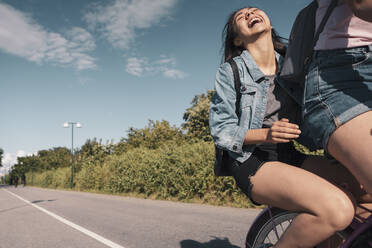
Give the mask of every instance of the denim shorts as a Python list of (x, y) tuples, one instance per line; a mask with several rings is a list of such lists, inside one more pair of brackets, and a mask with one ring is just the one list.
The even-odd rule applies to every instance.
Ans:
[(353, 118), (372, 109), (372, 44), (368, 46), (342, 49), (315, 51), (313, 55), (313, 59), (309, 66), (309, 71), (306, 77), (305, 84), (303, 111), (303, 124), (302, 129), (304, 133), (312, 138), (317, 148), (323, 148), (327, 154), (327, 146), (329, 138), (336, 129)]

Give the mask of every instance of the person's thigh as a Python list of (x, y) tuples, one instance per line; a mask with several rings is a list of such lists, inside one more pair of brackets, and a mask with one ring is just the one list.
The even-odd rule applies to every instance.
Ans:
[(345, 166), (334, 160), (330, 160), (323, 156), (307, 156), (301, 167), (302, 168), (323, 178), (341, 188), (342, 190), (350, 192), (356, 200), (358, 202), (364, 202), (367, 194), (365, 190), (363, 190), (361, 185)]
[(339, 205), (341, 209), (349, 209), (353, 204), (345, 193), (337, 187), (320, 177), (303, 169), (278, 162), (267, 162), (259, 169), (255, 175), (250, 178), (253, 185), (251, 193), (253, 200), (261, 204), (265, 204), (293, 211), (307, 212), (319, 215), (323, 215), (334, 216), (334, 206)]
[(328, 143), (328, 150), (331, 155), (347, 167), (360, 183), (364, 186), (366, 191), (370, 194), (372, 194), (372, 125), (372, 111), (369, 111), (354, 118), (337, 129), (331, 136)]

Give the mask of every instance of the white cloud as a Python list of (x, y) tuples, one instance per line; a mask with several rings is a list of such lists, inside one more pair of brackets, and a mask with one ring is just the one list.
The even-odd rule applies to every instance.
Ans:
[(156, 61), (155, 60), (155, 64), (164, 65), (170, 65), (175, 66), (176, 64), (176, 60), (173, 58), (168, 58), (164, 55), (163, 55), (160, 57), (162, 58)]
[(186, 77), (186, 74), (183, 72), (179, 70), (173, 69), (168, 69), (164, 71), (163, 74), (166, 77), (174, 79), (182, 79)]
[(139, 58), (133, 57), (127, 59), (126, 71), (130, 74), (137, 76), (141, 76), (143, 73), (145, 71), (149, 69), (149, 67), (147, 59), (143, 58)]
[(30, 61), (40, 64), (47, 63), (51, 63), (57, 66), (73, 66), (78, 70), (91, 69), (96, 67), (94, 58), (87, 54), (95, 48), (95, 44), (93, 38), (90, 33), (83, 29), (78, 27), (74, 27), (66, 32), (65, 37), (58, 33), (48, 31), (36, 22), (28, 15), (19, 11), (8, 5), (0, 3), (0, 49), (8, 53), (22, 57)]
[(111, 5), (94, 5), (89, 13), (88, 11), (84, 16), (85, 21), (89, 24), (90, 28), (100, 31), (103, 35), (114, 47), (122, 49), (128, 49), (137, 36), (136, 32), (142, 30), (147, 29), (153, 26), (158, 25), (161, 21), (170, 17), (170, 12), (175, 6), (178, 0), (115, 0)]
[[(139, 33), (144, 30), (160, 24), (162, 21), (170, 18), (172, 9), (176, 6), (178, 0), (115, 0), (108, 4), (98, 4), (92, 5), (91, 10), (84, 15), (84, 19), (92, 30), (96, 30), (102, 33), (103, 37), (108, 40), (113, 47), (123, 50), (128, 50), (133, 44)], [(163, 55), (159, 59), (151, 61), (146, 57), (131, 57), (127, 59), (127, 63), (125, 68), (128, 73), (135, 76), (140, 76), (157, 74), (161, 73), (165, 77), (175, 79), (182, 79), (186, 77), (185, 73), (175, 68), (176, 64), (175, 58)]]
[(152, 75), (161, 73), (163, 76), (174, 79), (181, 79), (186, 78), (187, 74), (175, 68), (176, 64), (176, 59), (172, 57), (168, 57), (163, 54), (160, 59), (151, 62), (148, 58), (144, 57), (140, 58), (136, 57), (131, 57), (127, 59), (126, 70), (130, 74), (137, 76), (141, 76)]
[(17, 158), (20, 157), (30, 156), (34, 154), (35, 153), (26, 153), (25, 151), (21, 150), (20, 150), (15, 153), (16, 154), (9, 153), (5, 153), (3, 154), (2, 163), (2, 167), (0, 167), (0, 176), (5, 174), (9, 172), (8, 171), (13, 165), (17, 163)]

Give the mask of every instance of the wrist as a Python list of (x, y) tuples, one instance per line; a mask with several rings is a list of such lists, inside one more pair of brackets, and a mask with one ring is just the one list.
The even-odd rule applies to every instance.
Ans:
[(270, 128), (263, 128), (262, 131), (262, 139), (264, 142), (265, 143), (271, 143), (271, 138), (270, 140), (269, 134)]

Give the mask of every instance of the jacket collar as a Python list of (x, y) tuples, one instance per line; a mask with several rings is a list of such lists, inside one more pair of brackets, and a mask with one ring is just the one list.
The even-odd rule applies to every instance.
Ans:
[[(257, 65), (255, 61), (247, 50), (244, 50), (240, 55), (244, 62), (246, 66), (249, 73), (254, 81), (258, 83), (262, 80), (265, 76), (262, 72)], [(275, 51), (276, 60), (278, 65), (279, 66), (278, 71), (280, 71), (281, 65), (281, 55), (279, 54)]]

